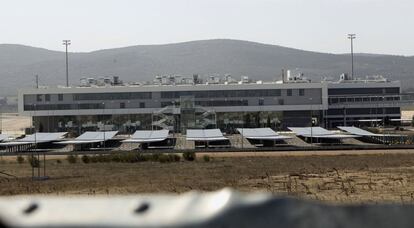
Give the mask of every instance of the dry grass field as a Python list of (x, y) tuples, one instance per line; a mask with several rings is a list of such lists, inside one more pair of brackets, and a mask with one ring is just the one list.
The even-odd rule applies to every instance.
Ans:
[(300, 154), (290, 155), (286, 153), (246, 153), (242, 156), (231, 154), (212, 154), (210, 162), (205, 161), (200, 154), (195, 162), (185, 161), (166, 163), (153, 162), (121, 163), (94, 163), (84, 164), (81, 160), (74, 164), (67, 163), (65, 156), (55, 156), (47, 159), (47, 174), (51, 179), (44, 181), (31, 181), (31, 167), (26, 161), (22, 164), (18, 164), (15, 157), (3, 157), (0, 161), (0, 171), (16, 177), (0, 174), (0, 195), (33, 194), (71, 195), (76, 194), (94, 195), (99, 194), (173, 193), (180, 193), (192, 190), (211, 191), (226, 187), (230, 187), (243, 192), (264, 191), (272, 193), (339, 203), (386, 202), (411, 203), (414, 199), (414, 153), (379, 153), (355, 155), (359, 152), (355, 150), (354, 154), (333, 153), (317, 154)]

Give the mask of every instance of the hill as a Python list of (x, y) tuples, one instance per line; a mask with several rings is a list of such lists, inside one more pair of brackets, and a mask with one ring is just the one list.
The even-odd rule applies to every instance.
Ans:
[[(242, 75), (248, 75), (257, 80), (271, 80), (280, 77), (281, 69), (297, 69), (314, 80), (319, 80), (324, 76), (336, 77), (341, 73), (350, 71), (350, 55), (319, 53), (272, 45), (236, 40), (205, 40), (181, 43), (160, 45), (144, 45), (102, 50), (85, 53), (69, 53), (70, 70), (70, 82), (78, 85), (80, 77), (120, 76), (123, 81), (139, 81), (152, 79), (155, 75), (172, 74), (191, 75), (195, 73), (202, 75), (231, 73), (236, 79)], [(34, 75), (39, 74), (41, 84), (65, 84), (65, 57), (64, 52), (53, 51), (44, 49), (12, 44), (1, 44), (0, 49), (0, 76), (3, 80), (0, 86), (0, 95), (15, 94), (17, 88), (34, 86)], [(413, 84), (414, 57), (365, 54), (358, 54), (355, 58), (355, 71), (358, 76), (381, 74), (393, 80), (402, 80), (406, 90)]]

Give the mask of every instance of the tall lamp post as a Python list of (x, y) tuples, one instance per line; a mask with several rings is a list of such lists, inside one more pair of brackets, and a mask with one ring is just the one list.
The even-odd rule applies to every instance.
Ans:
[(356, 37), (356, 34), (348, 34), (348, 39), (350, 39), (351, 43), (351, 76), (353, 80), (354, 78), (354, 61), (353, 46), (353, 41)]
[(314, 99), (310, 98), (309, 97), (310, 105), (310, 123), (311, 127), (310, 125), (311, 140), (311, 146), (313, 143), (313, 111), (312, 100)]
[(102, 107), (103, 119), (102, 118), (103, 125), (103, 140), (104, 152), (106, 149), (106, 128), (105, 113), (105, 102), (102, 102)]
[(71, 41), (69, 40), (63, 40), (63, 45), (65, 45), (66, 51), (65, 53), (66, 57), (66, 87), (69, 87), (69, 78), (68, 63), (68, 47), (71, 43)]

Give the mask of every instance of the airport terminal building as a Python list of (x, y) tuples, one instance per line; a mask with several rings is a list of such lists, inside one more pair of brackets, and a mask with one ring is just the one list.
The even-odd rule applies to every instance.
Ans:
[(234, 133), (236, 128), (270, 127), (276, 130), (284, 130), (289, 127), (322, 126), (326, 128), (332, 128), (338, 125), (345, 126), (368, 124), (379, 124), (391, 119), (401, 119), (400, 108), (404, 103), (401, 98), (401, 83), (397, 81), (389, 81), (381, 77), (353, 80), (342, 74), (340, 81), (312, 82), (301, 77), (283, 76), (283, 80), (270, 82), (252, 81), (245, 77), (235, 80), (228, 76), (223, 78), (211, 77), (202, 82), (196, 75), (188, 78), (175, 76), (158, 77), (149, 83), (122, 83), (118, 78), (97, 80), (90, 78), (83, 78), (79, 86), (65, 87), (44, 87), (23, 89), (19, 90), (19, 99), (18, 108), (21, 115), (32, 116), (35, 127), (39, 132), (69, 132), (74, 135), (79, 135), (84, 131), (114, 130), (124, 133), (131, 133), (137, 130), (166, 129), (176, 132), (185, 133), (186, 129), (199, 129), (218, 128), (227, 133)]

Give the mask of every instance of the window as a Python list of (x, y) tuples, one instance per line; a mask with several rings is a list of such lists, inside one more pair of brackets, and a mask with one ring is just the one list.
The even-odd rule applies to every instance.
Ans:
[(123, 109), (125, 108), (125, 103), (123, 102), (120, 103), (120, 108)]
[(152, 92), (130, 92), (132, 93), (124, 92), (121, 92), (117, 93), (85, 93), (73, 94), (73, 99), (76, 100), (119, 100), (138, 99), (152, 99)]
[(46, 94), (45, 97), (45, 101), (49, 102), (50, 100), (50, 94)]
[(299, 96), (305, 96), (305, 90), (303, 89), (299, 89)]
[(58, 101), (63, 101), (63, 94), (58, 94)]
[(258, 102), (259, 106), (263, 106), (264, 104), (264, 99), (262, 98), (260, 98)]
[(287, 89), (287, 96), (292, 96), (292, 89)]
[(38, 94), (37, 96), (36, 94), (36, 100), (39, 102), (43, 101), (42, 100), (42, 95)]
[(145, 108), (145, 102), (140, 102), (139, 104), (139, 108)]
[(219, 90), (201, 91), (183, 91), (171, 92), (173, 91), (165, 92), (161, 92), (161, 98), (164, 99), (168, 99), (179, 98), (183, 96), (193, 96), (196, 98), (207, 98), (238, 97), (262, 97), (277, 96), (281, 96), (281, 90), (279, 89), (257, 89), (255, 90), (252, 89), (248, 90), (227, 90), (223, 91)]

